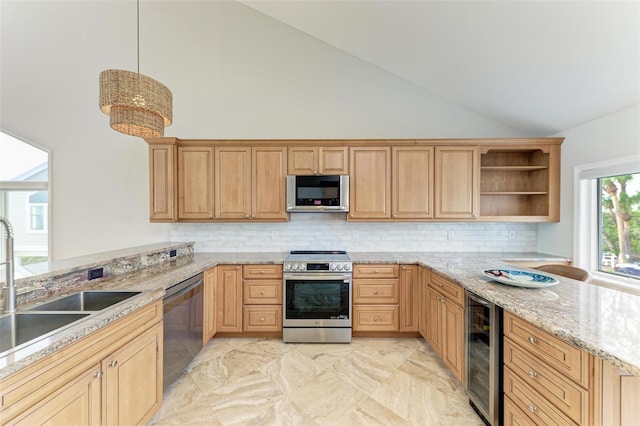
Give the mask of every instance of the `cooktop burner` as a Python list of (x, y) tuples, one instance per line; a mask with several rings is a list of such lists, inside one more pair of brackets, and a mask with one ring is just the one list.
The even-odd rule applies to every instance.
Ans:
[(286, 258), (283, 265), (285, 271), (310, 272), (316, 272), (323, 271), (327, 272), (350, 271), (352, 264), (350, 259), (345, 251), (336, 250), (332, 251), (326, 250), (322, 251), (308, 250), (294, 250)]

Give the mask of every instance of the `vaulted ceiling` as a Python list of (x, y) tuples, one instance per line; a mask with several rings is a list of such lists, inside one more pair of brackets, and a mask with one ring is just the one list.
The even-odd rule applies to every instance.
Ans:
[(637, 104), (640, 100), (640, 1), (427, 1), (381, 0), (332, 1), (324, 0), (283, 1), (260, 0), (241, 2), (270, 17), (430, 91), (531, 134), (547, 135)]

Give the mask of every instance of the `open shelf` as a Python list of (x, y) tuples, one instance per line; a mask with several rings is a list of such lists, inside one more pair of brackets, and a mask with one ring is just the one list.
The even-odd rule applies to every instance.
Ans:
[(552, 161), (551, 152), (547, 146), (509, 149), (504, 147), (486, 147), (485, 151), (481, 152), (480, 183), (480, 217), (486, 220), (541, 221), (557, 220), (554, 216), (557, 208), (550, 203), (551, 185), (560, 185), (557, 181), (551, 179), (551, 168), (557, 166), (557, 160)]

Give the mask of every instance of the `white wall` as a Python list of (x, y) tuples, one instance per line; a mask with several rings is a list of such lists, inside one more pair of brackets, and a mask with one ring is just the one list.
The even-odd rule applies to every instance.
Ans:
[(640, 155), (640, 106), (635, 106), (583, 124), (559, 133), (554, 136), (564, 136), (565, 140), (562, 145), (561, 178), (561, 219), (559, 223), (540, 224), (539, 228), (538, 241), (538, 251), (564, 256), (573, 257), (574, 195), (574, 188), (573, 175), (575, 167), (591, 163), (623, 158), (635, 155)]
[[(167, 84), (174, 94), (174, 123), (165, 133), (184, 138), (399, 138), (523, 136), (520, 132), (446, 100), (233, 1), (193, 2), (182, 1), (142, 2), (141, 7), (140, 71)], [(114, 132), (108, 127), (108, 118), (98, 110), (98, 73), (106, 68), (136, 69), (136, 18), (134, 1), (3, 1), (0, 25), (0, 128), (50, 149), (53, 255), (56, 259), (166, 240), (170, 235), (170, 225), (148, 223), (148, 170), (147, 145), (141, 140)]]

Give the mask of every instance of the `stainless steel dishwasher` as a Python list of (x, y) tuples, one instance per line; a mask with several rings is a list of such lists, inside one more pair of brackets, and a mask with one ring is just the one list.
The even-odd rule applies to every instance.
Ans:
[(465, 324), (466, 346), (466, 382), (470, 405), (482, 416), (485, 423), (496, 426), (502, 423), (502, 308), (466, 290), (466, 319)]
[(167, 289), (163, 302), (163, 335), (164, 339), (163, 346), (163, 389), (168, 388), (182, 373), (188, 365), (202, 348), (203, 340), (203, 273), (200, 273)]

